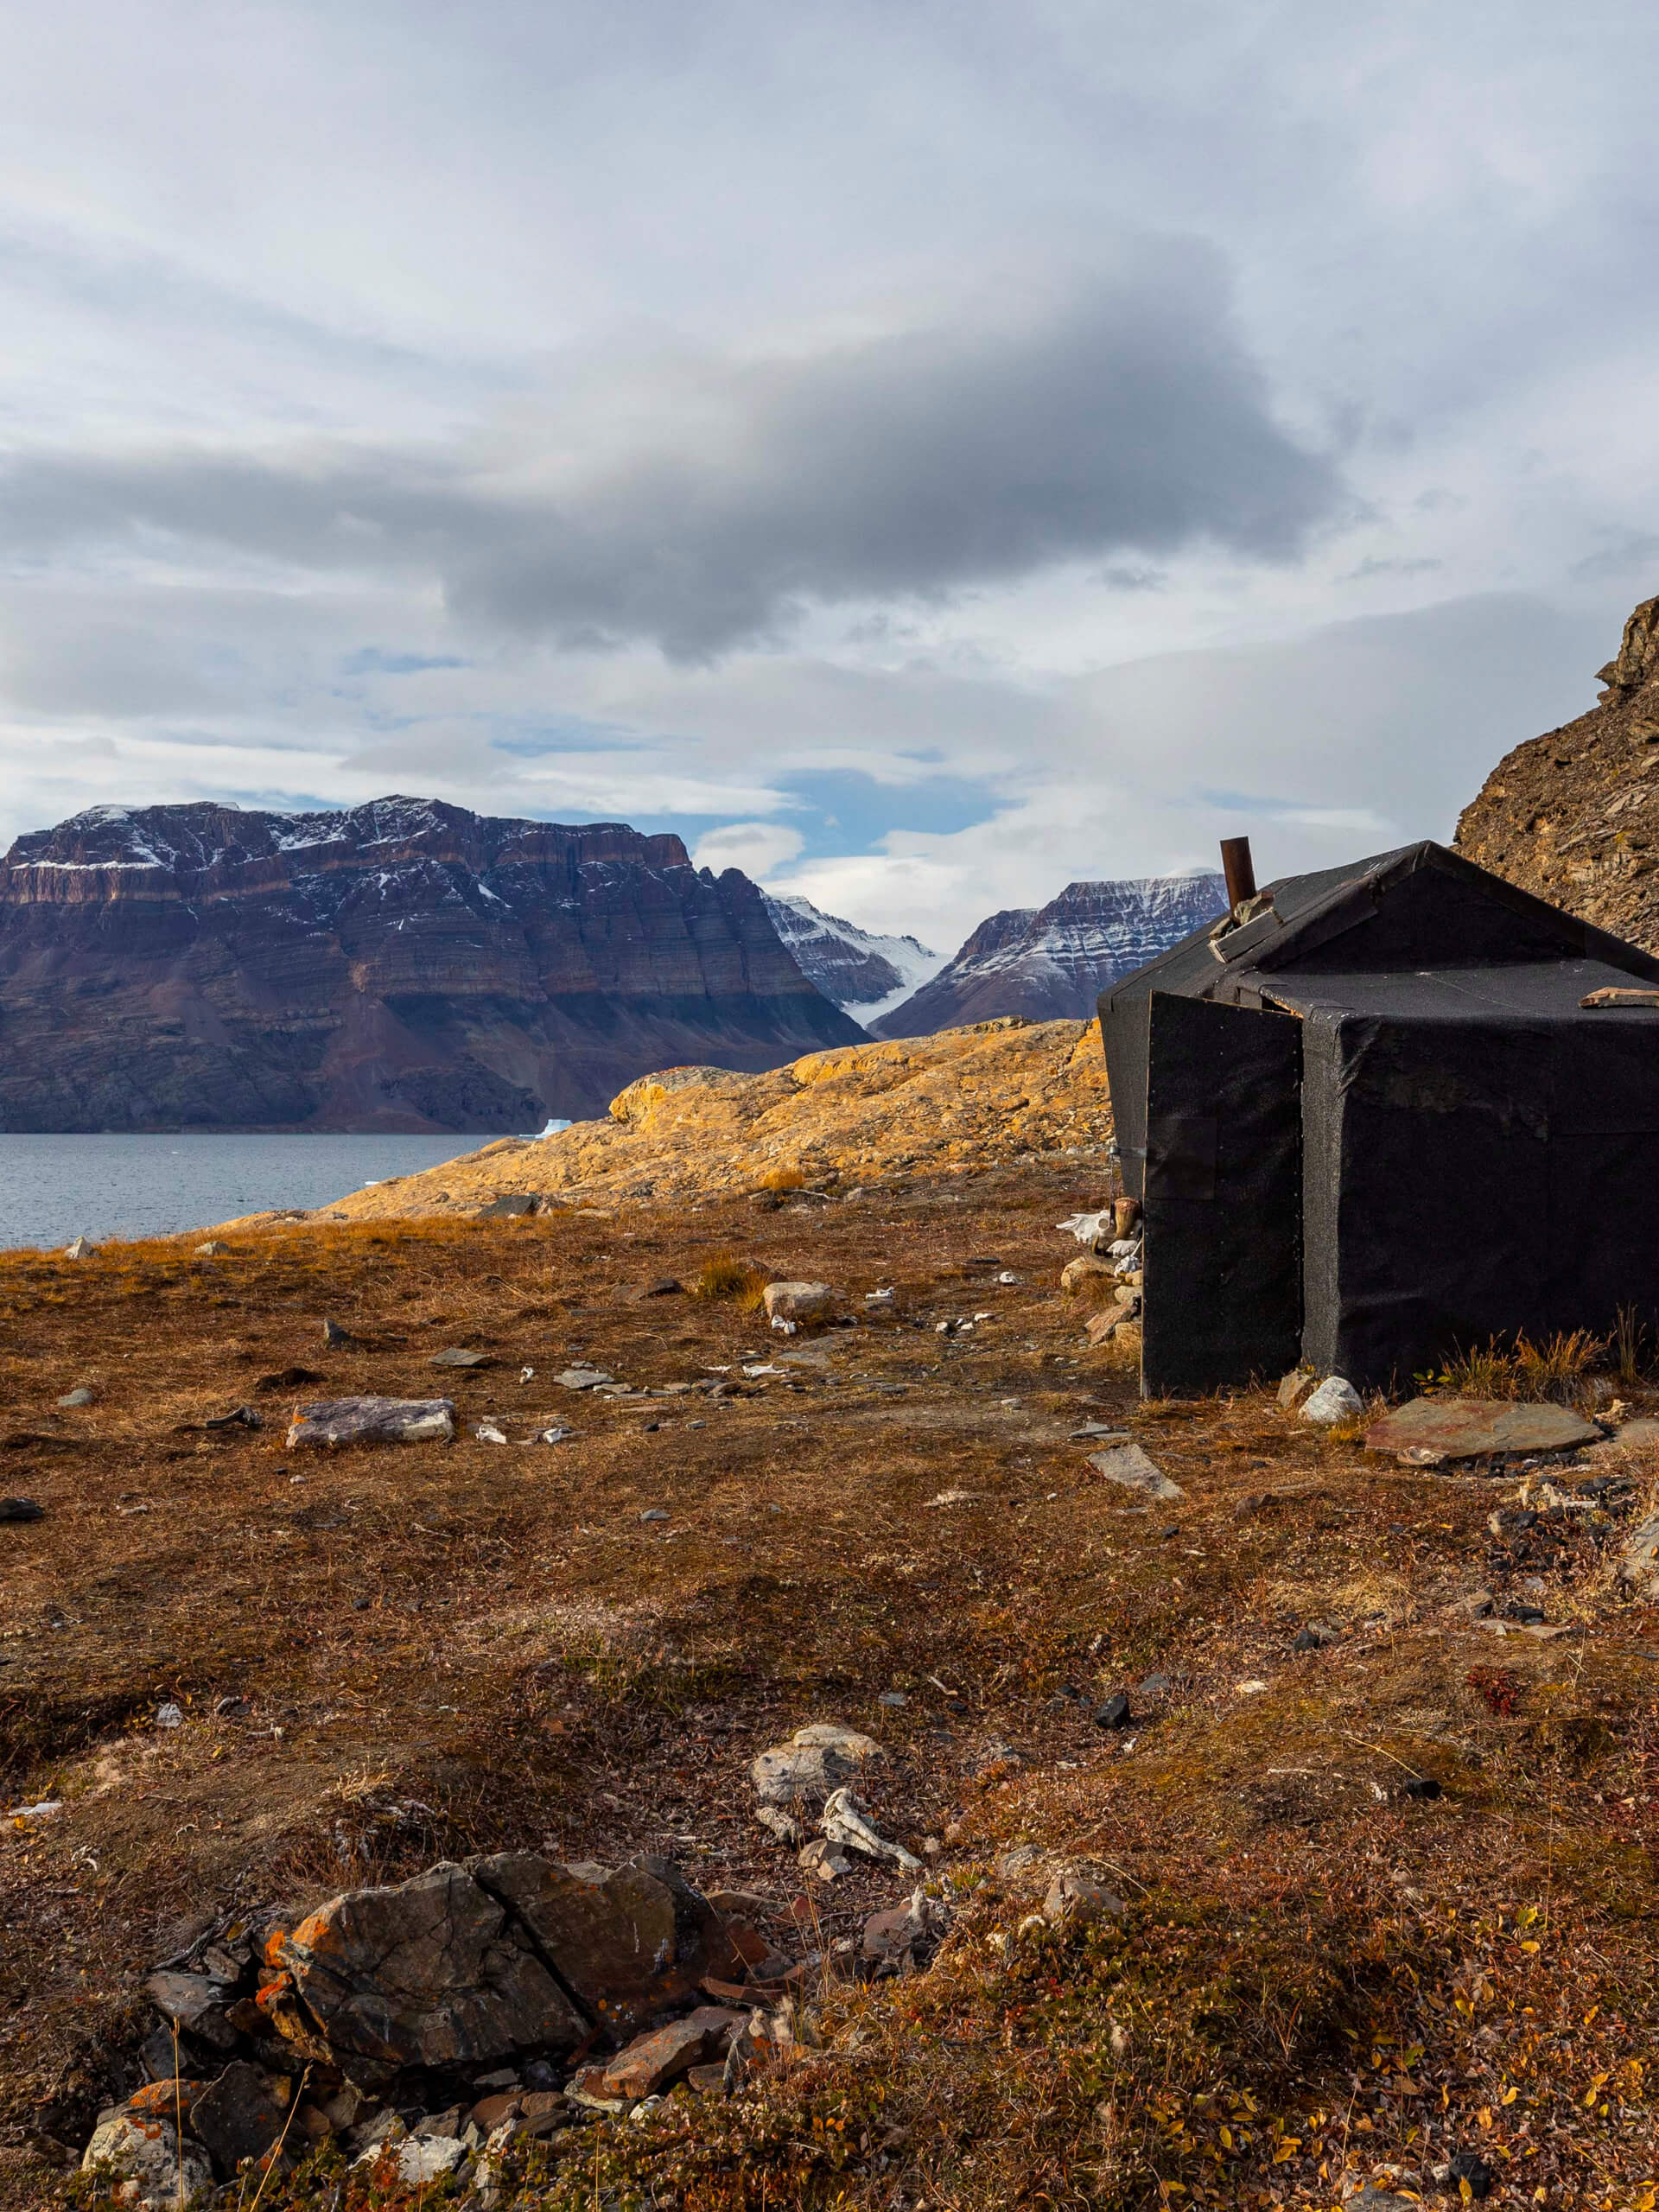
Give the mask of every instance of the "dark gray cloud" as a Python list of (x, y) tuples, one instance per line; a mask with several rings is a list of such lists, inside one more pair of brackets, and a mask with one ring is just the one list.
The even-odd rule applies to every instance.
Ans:
[(7, 472), (0, 542), (33, 556), (79, 543), (142, 545), (156, 533), (308, 567), (435, 575), (459, 615), (575, 645), (651, 640), (677, 658), (703, 658), (772, 632), (812, 604), (945, 596), (966, 588), (1008, 583), (1068, 560), (1118, 553), (1162, 554), (1206, 543), (1256, 561), (1294, 556), (1343, 497), (1334, 463), (1297, 442), (1274, 419), (1264, 380), (1231, 330), (1223, 268), (1209, 251), (1178, 243), (1144, 250), (1109, 276), (919, 327), (780, 359), (733, 360), (683, 353), (582, 366), (550, 399), (514, 416), (510, 467), (492, 437), (444, 452), (341, 450), (281, 459), (161, 449), (135, 460), (35, 454)]

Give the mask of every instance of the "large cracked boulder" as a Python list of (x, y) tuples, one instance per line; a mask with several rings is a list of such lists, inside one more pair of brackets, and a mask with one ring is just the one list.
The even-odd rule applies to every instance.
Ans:
[(596, 2023), (621, 2037), (632, 2035), (664, 2011), (693, 1996), (705, 1975), (741, 1980), (742, 1961), (718, 1914), (668, 1860), (645, 1857), (615, 1870), (588, 1863), (560, 1866), (529, 1853), (505, 1853), (470, 1863), (476, 1880), (510, 1907), (543, 1955), (553, 1961), (563, 1982)]
[(261, 1994), (279, 2031), (306, 2046), (308, 2028), (349, 2075), (355, 2059), (390, 2067), (465, 2065), (532, 2050), (573, 2047), (588, 2034), (588, 2025), (502, 1904), (460, 1865), (445, 1862), (401, 1885), (352, 1892), (336, 1897), (285, 1935), (278, 1948), (298, 2016)]
[(459, 1864), (445, 1862), (401, 1885), (342, 1894), (276, 1938), (272, 1956), (280, 1974), (260, 1993), (259, 2005), (276, 2030), (308, 2055), (365, 2080), (404, 2067), (453, 2067), (576, 2046), (600, 2033), (621, 2042), (694, 1996), (703, 1976), (739, 1977), (742, 1963), (719, 1916), (668, 1861), (645, 1858), (621, 1868), (558, 1865), (529, 1853), (508, 1853)]

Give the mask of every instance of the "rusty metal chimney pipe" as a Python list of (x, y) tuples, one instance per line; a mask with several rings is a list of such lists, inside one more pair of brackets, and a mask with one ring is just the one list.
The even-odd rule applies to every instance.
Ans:
[(1220, 849), (1230, 910), (1236, 913), (1239, 906), (1257, 895), (1249, 841), (1247, 836), (1221, 840)]

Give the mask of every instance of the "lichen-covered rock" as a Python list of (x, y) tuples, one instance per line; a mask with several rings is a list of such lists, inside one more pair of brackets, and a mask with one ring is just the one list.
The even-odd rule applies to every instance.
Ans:
[(280, 1940), (280, 1954), (298, 2005), (349, 2074), (353, 2058), (398, 2067), (465, 2065), (529, 2050), (574, 2046), (588, 2030), (497, 1898), (463, 1866), (444, 1862), (404, 1884), (342, 1894), (305, 1919)]
[(212, 2185), (213, 2177), (205, 2152), (187, 2142), (181, 2153), (175, 2126), (159, 2116), (122, 2111), (104, 2119), (95, 2131), (81, 2161), (84, 2172), (106, 2177), (112, 2183), (112, 2199), (117, 2205), (136, 2208), (174, 2207), (181, 2196), (186, 2203)]
[(787, 1808), (802, 1802), (818, 1806), (852, 1778), (865, 1762), (880, 1755), (880, 1746), (868, 1737), (832, 1723), (813, 1723), (796, 1731), (789, 1744), (764, 1750), (752, 1763), (751, 1777), (761, 1806)]

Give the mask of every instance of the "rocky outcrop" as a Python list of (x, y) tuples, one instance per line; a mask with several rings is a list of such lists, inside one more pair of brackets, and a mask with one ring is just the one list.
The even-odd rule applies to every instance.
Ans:
[(874, 934), (834, 916), (825, 915), (804, 898), (761, 893), (780, 938), (805, 974), (827, 998), (861, 1022), (873, 1021), (909, 996), (943, 964), (941, 959), (912, 937)]
[(584, 1122), (538, 1141), (501, 1140), (472, 1156), (346, 1195), (322, 1212), (327, 1220), (481, 1213), (507, 1194), (538, 1203), (670, 1204), (759, 1190), (765, 1203), (808, 1205), (892, 1175), (950, 1173), (1063, 1156), (1103, 1163), (1112, 1128), (1098, 1022), (1029, 1024), (1009, 1019), (924, 1038), (863, 1045), (808, 1056), (766, 1074), (742, 1077), (709, 1068), (673, 1069), (640, 1079), (618, 1096), (606, 1122)]
[(0, 1127), (16, 1132), (195, 1128), (518, 1130), (595, 1111), (629, 1078), (677, 1059), (753, 1071), (863, 1033), (812, 986), (780, 942), (757, 887), (739, 872), (695, 870), (679, 839), (608, 823), (575, 827), (485, 817), (436, 802), (390, 798), (342, 812), (283, 815), (207, 804), (142, 809), (102, 806), (17, 841), (0, 868)]
[(1004, 910), (986, 918), (940, 972), (892, 1011), (867, 1020), (872, 1034), (895, 1038), (923, 1035), (970, 1022), (1013, 1014), (1037, 1021), (1090, 1017), (1101, 988), (1133, 971), (1222, 912), (1226, 904), (1223, 879), (1211, 874), (1071, 884), (1047, 906), (1038, 910)]
[(1626, 622), (1618, 654), (1598, 672), (1604, 687), (1595, 707), (1572, 722), (1516, 747), (1503, 759), (1459, 821), (1454, 847), (1471, 860), (1559, 906), (1651, 951), (1659, 950), (1659, 597), (1638, 605)]

